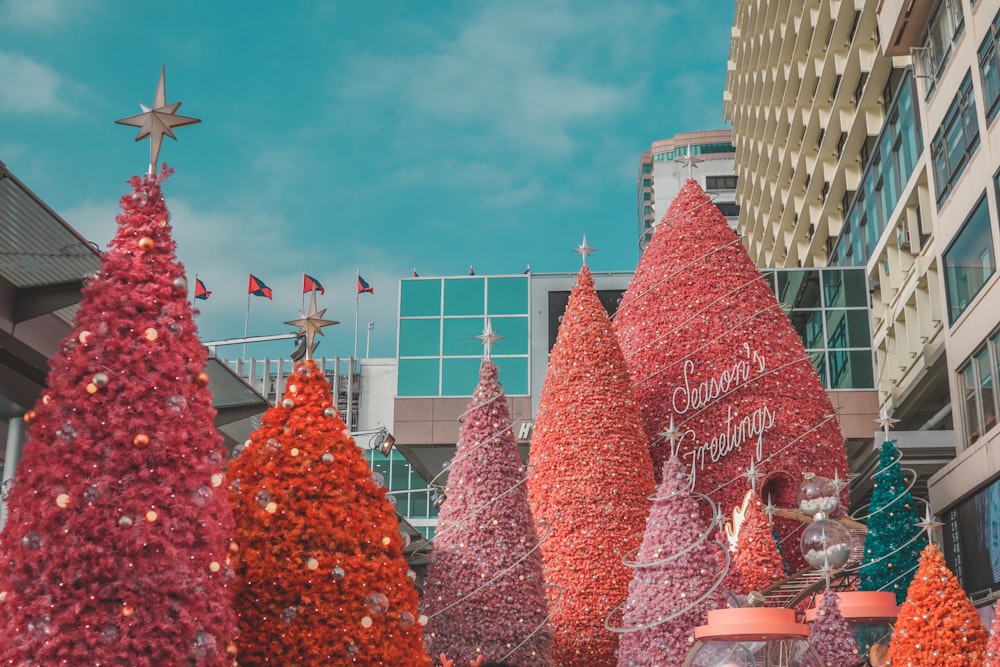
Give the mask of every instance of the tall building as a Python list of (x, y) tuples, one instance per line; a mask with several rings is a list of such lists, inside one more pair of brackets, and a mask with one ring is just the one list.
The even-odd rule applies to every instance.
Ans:
[[(1000, 288), (996, 288), (997, 202), (1000, 135), (995, 119), (1000, 102), (998, 55), (1000, 0), (893, 0), (847, 3), (830, 0), (737, 0), (724, 102), (725, 116), (732, 122), (740, 213), (738, 227), (759, 266), (863, 266), (868, 279), (879, 404), (900, 421), (895, 437), (907, 462), (924, 475), (940, 468), (927, 482), (932, 510), (944, 518), (946, 554), (953, 569), (964, 574), (963, 585), (982, 602), (1000, 588), (1000, 574), (970, 579), (1000, 557), (981, 541), (990, 516), (995, 516), (990, 488), (1000, 474), (995, 458), (1000, 452), (995, 383), (1000, 367)], [(871, 458), (855, 460), (855, 472), (870, 473)]]
[(730, 129), (717, 130), (680, 133), (671, 138), (653, 142), (649, 151), (644, 151), (641, 156), (637, 185), (638, 236), (641, 249), (645, 247), (652, 235), (653, 229), (666, 213), (685, 179), (691, 177), (698, 181), (704, 191), (709, 194), (734, 228), (740, 211), (735, 199), (737, 181), (733, 164), (734, 152)]

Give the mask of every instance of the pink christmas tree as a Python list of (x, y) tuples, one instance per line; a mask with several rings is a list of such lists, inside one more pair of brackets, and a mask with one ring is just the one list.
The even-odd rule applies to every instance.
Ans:
[(696, 499), (689, 493), (689, 473), (679, 458), (671, 457), (665, 463), (661, 481), (647, 523), (642, 545), (630, 562), (635, 563), (627, 600), (624, 606), (618, 665), (622, 667), (652, 667), (681, 664), (693, 645), (695, 626), (706, 624), (708, 610), (726, 607), (726, 596), (722, 586), (725, 572), (719, 569), (719, 553), (726, 547), (711, 544), (707, 537), (713, 533), (701, 520)]
[(197, 337), (183, 268), (177, 260), (161, 186), (162, 176), (133, 177), (132, 192), (122, 197), (117, 234), (102, 257), (101, 269), (84, 290), (82, 303), (60, 353), (52, 359), (43, 396), (25, 419), (31, 426), (9, 499), (9, 518), (0, 537), (0, 663), (7, 665), (231, 665), (236, 625), (226, 581), (226, 562), (233, 520), (222, 485), (225, 450), (214, 425), (215, 412), (207, 386), (206, 352)]
[(497, 365), (486, 358), (481, 364), (480, 379), (461, 427), (456, 453), (449, 468), (446, 499), (442, 505), (423, 600), (424, 612), (430, 618), (426, 629), (428, 649), (432, 656), (444, 653), (461, 665), (482, 656), (491, 661), (505, 660), (523, 667), (544, 667), (552, 664), (551, 633), (545, 625), (549, 605), (544, 581), (538, 531), (527, 500), (526, 469), (521, 460), (504, 391), (499, 382)]
[(654, 487), (647, 442), (631, 391), (627, 372), (608, 317), (598, 297), (589, 269), (584, 266), (570, 295), (554, 347), (538, 408), (530, 455), (535, 470), (529, 478), (529, 497), (537, 519), (551, 525), (551, 535), (542, 545), (546, 580), (561, 587), (562, 598), (550, 623), (554, 634), (554, 666), (590, 667), (614, 663), (619, 637), (605, 629), (605, 617), (625, 599), (632, 571), (622, 565), (622, 557), (640, 545)]
[(857, 643), (854, 638), (852, 629), (842, 615), (839, 606), (839, 597), (833, 592), (828, 590), (821, 598), (815, 621), (810, 626), (809, 643), (822, 656), (824, 667), (858, 667), (862, 661)]
[[(773, 294), (724, 217), (694, 180), (686, 180), (643, 254), (613, 323), (624, 354), (647, 434), (652, 443), (653, 468), (659, 468), (671, 451), (664, 434), (673, 422), (681, 439), (681, 458), (695, 476), (694, 490), (710, 495), (727, 515), (746, 493), (740, 477), (753, 463), (760, 474), (762, 495), (771, 496), (777, 506), (793, 506), (802, 472), (847, 479), (846, 449), (831, 404), (798, 336)], [(779, 526), (784, 537), (792, 526)]]
[(773, 525), (764, 506), (756, 492), (751, 492), (746, 507), (745, 517), (738, 534), (736, 552), (734, 556), (741, 574), (744, 586), (747, 591), (762, 591), (784, 579), (786, 575), (783, 567), (782, 558), (773, 535)]

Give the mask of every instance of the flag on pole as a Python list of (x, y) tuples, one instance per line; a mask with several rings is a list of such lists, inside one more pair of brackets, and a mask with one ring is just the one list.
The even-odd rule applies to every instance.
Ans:
[(310, 275), (304, 273), (303, 290), (303, 294), (313, 290), (318, 290), (323, 295), (325, 295), (325, 289), (321, 283)]
[(212, 292), (207, 290), (205, 285), (203, 281), (196, 278), (195, 285), (195, 294), (194, 298), (197, 299), (207, 300), (212, 294)]
[(412, 276), (415, 277), (419, 277), (417, 271), (414, 266)]
[(359, 275), (357, 277), (358, 280), (357, 291), (358, 294), (367, 292), (368, 293), (374, 294), (374, 290), (364, 278)]
[(470, 264), (468, 271), (468, 274), (471, 275), (475, 275), (473, 267), (474, 266)]
[(252, 274), (249, 274), (248, 294), (265, 297), (272, 300), (272, 290), (262, 281)]

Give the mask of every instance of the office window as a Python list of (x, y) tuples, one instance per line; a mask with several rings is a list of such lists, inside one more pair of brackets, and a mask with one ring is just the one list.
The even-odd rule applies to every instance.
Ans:
[(481, 358), (477, 357), (467, 358), (446, 358), (442, 360), (442, 385), (441, 394), (447, 396), (470, 396), (474, 391), (478, 383)]
[(528, 357), (500, 357), (492, 359), (499, 369), (499, 379), (507, 395), (528, 395)]
[(438, 356), (440, 352), (440, 319), (401, 319), (399, 323), (399, 357), (427, 356)]
[(706, 190), (735, 190), (737, 187), (738, 177), (734, 175), (729, 176), (706, 176)]
[(985, 346), (976, 353), (972, 357), (959, 372), (963, 399), (963, 409), (966, 443), (972, 444), (996, 425), (997, 411), (994, 373), (995, 363), (991, 358), (991, 347), (996, 350), (996, 338), (991, 345)]
[(489, 278), (487, 288), (488, 307), (487, 311), (488, 315), (519, 314), (524, 314), (528, 312), (528, 277), (514, 277), (512, 278)]
[(980, 136), (972, 87), (970, 71), (965, 77), (945, 116), (944, 121), (932, 140), (931, 153), (934, 168), (935, 188), (938, 206), (942, 205), (965, 169), (973, 152), (978, 148)]
[(928, 24), (920, 59), (920, 69), (927, 78), (927, 96), (932, 93), (951, 57), (954, 44), (962, 33), (964, 28), (964, 17), (959, 0), (941, 0), (938, 5)]
[[(493, 347), (492, 353), (494, 357), (506, 355), (527, 355), (529, 351), (529, 317), (512, 317), (492, 317), (493, 330), (499, 335), (503, 336)], [(481, 341), (476, 340), (480, 345), (480, 352), (482, 349)]]
[(982, 80), (986, 117), (988, 122), (992, 121), (1000, 108), (1000, 61), (998, 61), (998, 50), (1000, 50), (1000, 13), (999, 11), (979, 49), (979, 61)]
[(483, 315), (485, 311), (485, 278), (457, 278), (457, 279), (444, 279), (444, 315)]
[(400, 317), (427, 316), (440, 316), (441, 281), (436, 279), (420, 279), (416, 280), (401, 280)]
[(483, 333), (485, 325), (485, 319), (480, 316), (469, 318), (444, 318), (443, 323), (443, 356), (481, 356), (483, 349), (482, 341), (476, 338)]
[(434, 396), (439, 394), (439, 359), (406, 359), (400, 358), (398, 362), (398, 374), (397, 391), (399, 396)]
[(984, 194), (950, 245), (943, 254), (950, 322), (954, 322), (962, 313), (996, 270), (994, 250), (993, 233), (986, 199)]
[(728, 202), (721, 202), (716, 204), (717, 207), (724, 216), (729, 217), (738, 217), (740, 212), (740, 208), (739, 204)]

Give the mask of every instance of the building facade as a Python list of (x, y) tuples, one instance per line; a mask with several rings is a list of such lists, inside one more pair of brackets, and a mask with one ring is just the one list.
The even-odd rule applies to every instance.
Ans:
[[(931, 508), (945, 520), (944, 542), (950, 565), (963, 577), (982, 568), (973, 548), (987, 531), (973, 528), (985, 518), (1000, 469), (995, 460), (1000, 442), (996, 426), (1000, 288), (996, 287), (998, 157), (1000, 134), (995, 121), (1000, 90), (997, 56), (1000, 8), (998, 0), (884, 0), (880, 2), (737, 0), (723, 109), (733, 125), (741, 232), (758, 266), (863, 267), (869, 283), (879, 405), (901, 421), (894, 436), (907, 461), (936, 471), (927, 481)], [(962, 582), (983, 605), (1000, 589), (1000, 569), (998, 575)], [(981, 550), (999, 564), (1000, 551)]]
[(663, 217), (686, 179), (690, 177), (698, 181), (703, 190), (713, 197), (714, 202), (735, 230), (739, 209), (735, 201), (737, 178), (734, 171), (734, 148), (731, 138), (731, 129), (716, 130), (681, 133), (671, 138), (653, 142), (649, 150), (642, 153), (637, 181), (637, 201), (638, 235), (640, 247), (644, 248), (652, 235), (653, 229)]

